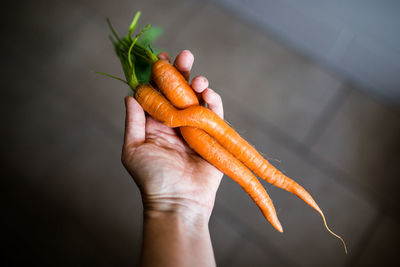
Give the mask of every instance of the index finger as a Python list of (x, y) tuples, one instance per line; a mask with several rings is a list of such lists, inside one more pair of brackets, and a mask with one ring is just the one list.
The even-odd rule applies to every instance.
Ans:
[(156, 56), (160, 59), (167, 60), (169, 62), (170, 62), (170, 58), (168, 53), (166, 52), (162, 52), (160, 53)]

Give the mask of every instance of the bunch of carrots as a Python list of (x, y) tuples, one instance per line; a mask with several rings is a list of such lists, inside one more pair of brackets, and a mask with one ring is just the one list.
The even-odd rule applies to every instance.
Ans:
[(327, 230), (333, 235), (341, 240), (347, 254), (347, 248), (343, 239), (328, 228), (324, 214), (312, 197), (305, 189), (293, 180), (283, 174), (261, 156), (259, 152), (245, 140), (221, 118), (210, 110), (199, 104), (199, 100), (187, 81), (175, 67), (165, 60), (159, 60), (151, 48), (148, 41), (144, 42), (138, 39), (149, 29), (150, 24), (143, 28), (136, 36), (132, 35), (137, 26), (140, 12), (138, 12), (130, 25), (128, 35), (122, 38), (117, 35), (109, 20), (107, 20), (113, 34), (110, 38), (122, 65), (126, 80), (104, 73), (100, 73), (124, 82), (132, 89), (135, 98), (147, 113), (157, 120), (170, 127), (179, 127), (181, 134), (188, 145), (202, 157), (236, 182), (246, 191), (259, 208), (264, 216), (278, 232), (284, 232), (279, 221), (273, 204), (267, 192), (253, 173), (270, 183), (294, 194), (304, 201), (320, 214)]

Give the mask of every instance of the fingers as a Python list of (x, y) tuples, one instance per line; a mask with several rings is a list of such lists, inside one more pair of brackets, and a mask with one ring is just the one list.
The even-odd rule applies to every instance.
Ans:
[(126, 110), (125, 131), (124, 144), (124, 148), (135, 147), (145, 142), (145, 115), (143, 110), (139, 103), (131, 96), (127, 96), (125, 99)]
[(192, 87), (195, 92), (201, 94), (202, 99), (207, 103), (209, 109), (210, 109), (215, 113), (222, 118), (223, 118), (223, 106), (221, 98), (216, 92), (209, 88), (208, 89), (209, 84), (208, 79), (202, 76), (196, 76), (192, 81), (191, 87)]
[(223, 108), (222, 100), (219, 94), (216, 93), (216, 92), (209, 88), (207, 88), (201, 93), (202, 97), (207, 104), (209, 109), (210, 109), (215, 113), (222, 118), (223, 118), (224, 115)]
[(196, 76), (192, 81), (191, 86), (196, 93), (202, 93), (207, 87), (208, 89), (209, 84), (208, 79), (202, 76)]
[(175, 60), (174, 65), (182, 74), (185, 78), (187, 80), (189, 79), (190, 75), (190, 71), (192, 67), (194, 61), (194, 57), (192, 53), (188, 50), (184, 50), (180, 53), (179, 53)]
[(167, 52), (162, 52), (160, 53), (159, 53), (157, 57), (160, 59), (167, 60), (169, 62), (170, 62), (170, 58)]

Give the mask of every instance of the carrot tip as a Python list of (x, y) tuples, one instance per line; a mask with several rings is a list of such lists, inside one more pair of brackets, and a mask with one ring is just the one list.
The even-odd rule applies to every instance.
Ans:
[(283, 229), (281, 224), (280, 224), (279, 220), (278, 220), (274, 222), (270, 222), (276, 230), (280, 232), (281, 233), (283, 233)]

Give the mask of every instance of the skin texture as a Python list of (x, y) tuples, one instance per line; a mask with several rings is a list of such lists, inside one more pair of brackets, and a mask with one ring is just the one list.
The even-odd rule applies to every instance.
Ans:
[[(215, 195), (223, 174), (213, 166), (204, 160), (188, 147), (176, 131), (146, 116), (142, 108), (134, 98), (128, 96), (125, 100), (126, 108), (126, 122), (124, 142), (122, 154), (122, 162), (140, 189), (142, 196), (144, 211), (143, 238), (142, 247), (142, 266), (214, 266), (215, 262), (208, 227), (208, 222), (214, 205)], [(214, 91), (207, 89), (208, 83), (204, 77), (197, 77), (192, 80), (194, 90), (206, 101), (208, 105), (215, 113), (222, 115), (222, 103)], [(193, 61), (193, 55), (188, 51), (183, 51), (176, 59), (174, 64), (188, 79)], [(168, 60), (169, 56), (163, 52), (159, 57)]]

